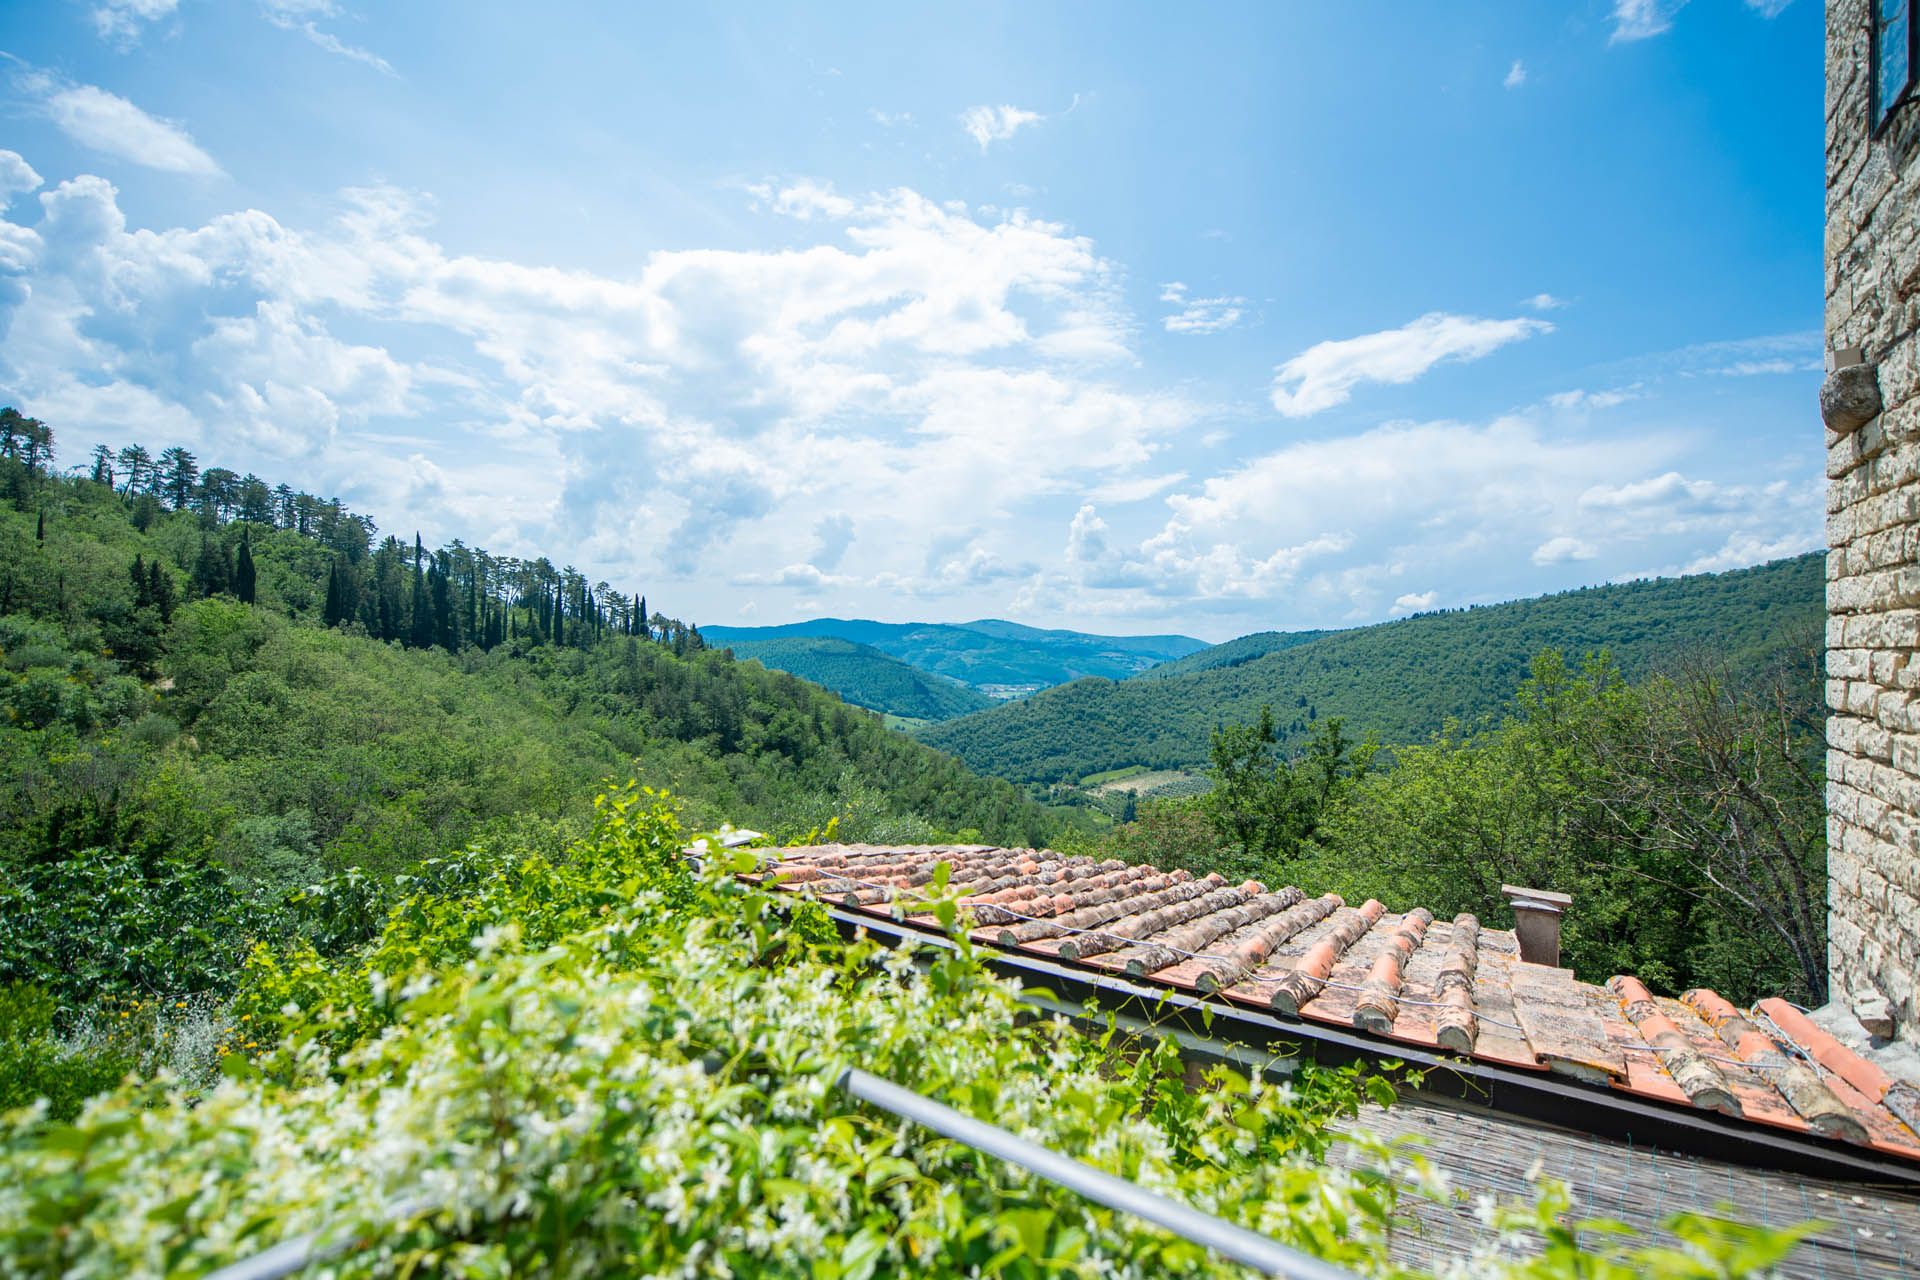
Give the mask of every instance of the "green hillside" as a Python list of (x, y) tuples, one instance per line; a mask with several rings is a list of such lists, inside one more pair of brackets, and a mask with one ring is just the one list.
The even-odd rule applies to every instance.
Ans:
[(707, 626), (701, 631), (711, 642), (728, 645), (794, 637), (831, 637), (869, 646), (918, 669), (1005, 697), (1089, 677), (1120, 679), (1205, 648), (1204, 642), (1185, 636), (1107, 636), (1059, 630), (1044, 630), (999, 620), (982, 620), (965, 624), (899, 623), (822, 618), (796, 623), (762, 627)]
[(755, 661), (770, 669), (783, 671), (832, 690), (854, 705), (917, 721), (942, 721), (992, 707), (993, 700), (967, 686), (925, 672), (869, 646), (837, 637), (793, 637), (726, 642), (738, 659)]
[[(1128, 765), (1189, 770), (1205, 765), (1210, 730), (1221, 723), (1250, 721), (1264, 703), (1273, 706), (1284, 742), (1299, 741), (1311, 719), (1344, 716), (1355, 734), (1372, 731), (1389, 743), (1422, 740), (1451, 718), (1470, 720), (1495, 712), (1525, 678), (1532, 655), (1551, 646), (1575, 656), (1606, 648), (1632, 678), (1667, 654), (1694, 645), (1737, 652), (1762, 650), (1797, 634), (1817, 642), (1823, 607), (1823, 558), (1816, 553), (1744, 570), (1596, 587), (1497, 605), (1436, 613), (1320, 636), (1229, 663), (1207, 664), (1209, 650), (1188, 659), (1186, 673), (1119, 681), (1088, 679), (1045, 691), (1032, 698), (920, 730), (916, 736), (982, 770), (1020, 781), (1067, 781)], [(1217, 647), (1238, 659), (1258, 636)]]
[(50, 474), (44, 446), (32, 464), (0, 455), (0, 915), (21, 927), (0, 927), (0, 987), (20, 960), (9, 947), (54, 947), (70, 926), (106, 929), (88, 877), (187, 880), (265, 899), (356, 866), (384, 881), (470, 842), (519, 837), (534, 824), (559, 839), (590, 816), (593, 795), (608, 777), (671, 789), (688, 825), (740, 824), (795, 837), (837, 818), (848, 836), (912, 840), (971, 831), (998, 843), (1044, 843), (1060, 821), (1005, 782), (982, 778), (812, 685), (705, 646), (696, 630), (545, 560), (506, 560), (457, 543), (438, 552), (371, 534), (371, 522), (327, 500), (199, 464), (190, 454), (103, 456), (85, 478)]

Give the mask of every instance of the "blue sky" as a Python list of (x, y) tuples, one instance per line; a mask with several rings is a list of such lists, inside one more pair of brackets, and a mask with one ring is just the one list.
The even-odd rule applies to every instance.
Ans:
[(1045, 625), (1223, 638), (1254, 629), (1347, 625), (1621, 578), (1741, 566), (1820, 545), (1821, 11), (1811, 0), (1575, 0), (1561, 4), (837, 5), (818, 8), (252, 0), (52, 0), (0, 11), (0, 397), (52, 423), (71, 464), (95, 441), (189, 445), (204, 459), (338, 496), (392, 531), (565, 560), (697, 622), (774, 622), (826, 613), (903, 620), (1003, 616)]

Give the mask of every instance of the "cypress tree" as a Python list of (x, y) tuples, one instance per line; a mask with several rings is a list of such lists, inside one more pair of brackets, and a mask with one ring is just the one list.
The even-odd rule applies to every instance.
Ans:
[(46, 532), (46, 518), (44, 508), (38, 514), (36, 530), (36, 541), (40, 544), (44, 544)]
[[(250, 549), (250, 531), (243, 526), (243, 535), (238, 554), (238, 561), (235, 576), (235, 594), (242, 603), (252, 605), (256, 597), (256, 572)], [(330, 577), (329, 590), (330, 596), (334, 589), (334, 585)]]
[(423, 553), (418, 533), (416, 533), (413, 561), (413, 580), (410, 610), (408, 643), (410, 647), (421, 648), (431, 647), (434, 641), (431, 604), (421, 565)]
[(153, 603), (150, 584), (145, 563), (142, 556), (137, 554), (130, 568), (130, 575), (133, 587), (135, 608), (150, 607)]
[(323, 608), (323, 624), (329, 628), (338, 626), (344, 617), (344, 602), (342, 596), (339, 566), (337, 560), (330, 563), (325, 600)]

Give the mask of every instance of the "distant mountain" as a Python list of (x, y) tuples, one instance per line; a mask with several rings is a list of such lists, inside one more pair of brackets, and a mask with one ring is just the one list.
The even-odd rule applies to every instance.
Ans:
[(910, 719), (932, 721), (945, 720), (990, 707), (994, 700), (970, 687), (921, 670), (865, 644), (829, 636), (794, 636), (757, 640), (710, 640), (731, 649), (738, 659), (750, 659), (833, 690), (848, 703)]
[(1427, 614), (1384, 624), (1327, 633), (1264, 633), (1216, 646), (1126, 680), (1084, 680), (1047, 690), (1031, 698), (918, 730), (916, 736), (982, 771), (1021, 781), (1064, 781), (1137, 764), (1152, 769), (1204, 768), (1211, 729), (1223, 723), (1249, 720), (1270, 704), (1286, 739), (1299, 740), (1311, 719), (1343, 716), (1355, 735), (1375, 730), (1386, 743), (1419, 741), (1453, 718), (1468, 720), (1496, 711), (1525, 679), (1532, 656), (1556, 646), (1574, 660), (1606, 648), (1631, 678), (1670, 653), (1705, 646), (1756, 660), (1778, 646), (1803, 640), (1817, 646), (1824, 609), (1824, 556), (1815, 553), (1734, 572), (1615, 584), (1489, 606)]
[(1004, 698), (1088, 677), (1125, 678), (1162, 662), (1183, 657), (1208, 647), (1196, 638), (1174, 635), (1124, 637), (1032, 628), (1011, 622), (990, 619), (960, 624), (883, 622), (821, 618), (803, 622), (762, 627), (701, 626), (701, 633), (710, 644), (723, 645), (797, 637), (830, 637), (868, 646), (916, 668)]

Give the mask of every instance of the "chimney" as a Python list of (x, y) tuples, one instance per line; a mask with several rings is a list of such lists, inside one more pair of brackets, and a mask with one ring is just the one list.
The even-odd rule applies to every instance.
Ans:
[(1561, 918), (1571, 902), (1570, 895), (1503, 884), (1501, 889), (1514, 911), (1520, 956), (1523, 962), (1558, 967), (1560, 959)]

